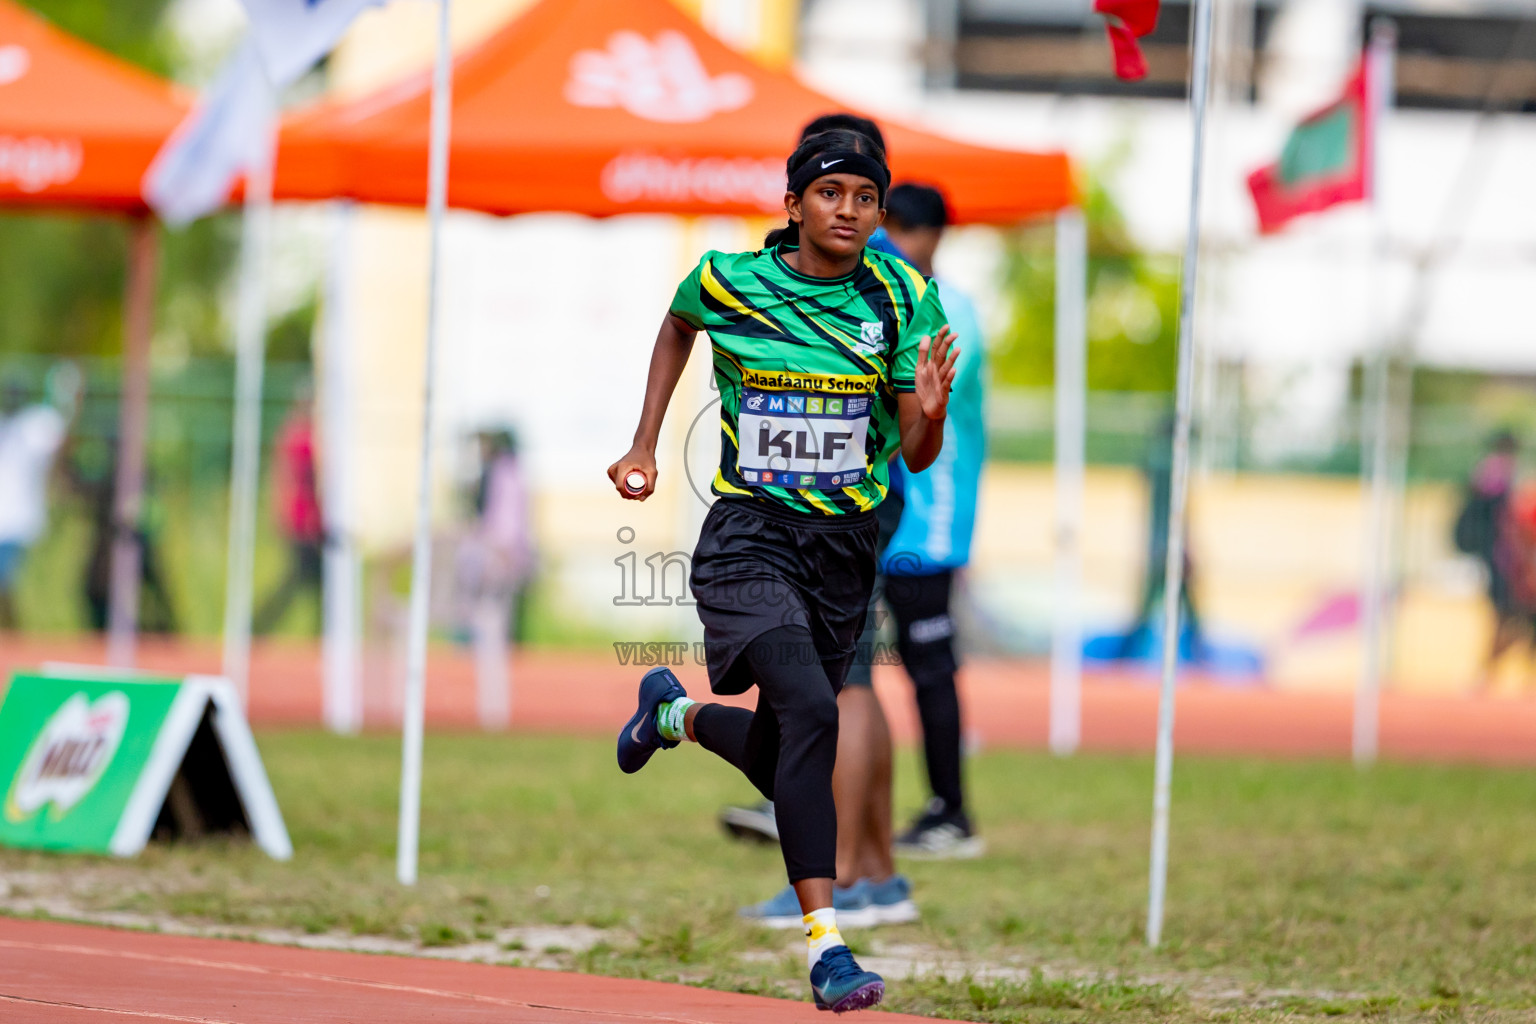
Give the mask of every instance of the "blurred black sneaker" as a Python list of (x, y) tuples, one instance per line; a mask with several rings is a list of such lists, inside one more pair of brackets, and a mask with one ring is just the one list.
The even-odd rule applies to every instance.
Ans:
[(935, 796), (924, 811), (907, 830), (894, 840), (894, 850), (899, 855), (919, 859), (968, 859), (980, 856), (985, 852), (985, 841), (976, 835), (964, 810), (949, 811), (942, 800)]
[(778, 844), (779, 834), (773, 801), (764, 801), (753, 807), (728, 806), (719, 814), (719, 821), (728, 834), (738, 840)]

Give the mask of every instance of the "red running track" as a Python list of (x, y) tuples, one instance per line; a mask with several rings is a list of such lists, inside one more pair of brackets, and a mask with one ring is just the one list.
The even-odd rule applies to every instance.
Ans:
[[(1180, 687), (1175, 743), (1181, 753), (1319, 757), (1349, 756), (1353, 702), (1349, 694), (1277, 692), (1257, 687), (1235, 688), (1195, 677)], [(1388, 691), (1382, 697), (1381, 750), (1384, 758), (1515, 764), (1536, 763), (1536, 700), (1491, 697), (1414, 695)], [(621, 666), (614, 655), (531, 652), (514, 661), (513, 729), (606, 736), (632, 712), (637, 668)], [(968, 731), (988, 747), (1043, 748), (1047, 742), (1048, 668), (1039, 661), (975, 661), (962, 669), (961, 684)], [(1155, 736), (1157, 687), (1150, 675), (1129, 673), (1090, 673), (1083, 692), (1083, 749), (1128, 752), (1151, 751)], [(274, 642), (258, 645), (253, 655), (250, 718), (259, 726), (313, 725), (320, 721), (320, 671), (317, 645)], [(437, 728), (475, 728), (473, 667), (468, 655), (438, 647), (432, 653), (427, 692), (427, 722)], [(0, 648), (0, 676), (51, 660), (101, 664), (105, 650), (95, 641), (10, 638)], [(218, 672), (220, 650), (211, 642), (145, 642), (141, 643), (141, 666), (166, 673)], [(876, 666), (876, 681), (898, 742), (910, 742), (916, 735), (915, 707), (900, 667)], [(394, 722), (387, 686), (373, 688), (367, 710), (371, 726), (385, 728)], [(695, 696), (708, 691), (703, 669), (689, 663), (677, 672)]]
[[(682, 985), (479, 964), (300, 949), (225, 940), (167, 936), (78, 925), (0, 918), (0, 1019), (9, 1024), (116, 1024), (120, 1022), (192, 1022), (196, 1024), (325, 1024), (366, 1021), (394, 1024), (490, 1024), (827, 1024), (810, 1003), (718, 992)], [(897, 1024), (924, 1018), (884, 1013), (877, 1020)]]

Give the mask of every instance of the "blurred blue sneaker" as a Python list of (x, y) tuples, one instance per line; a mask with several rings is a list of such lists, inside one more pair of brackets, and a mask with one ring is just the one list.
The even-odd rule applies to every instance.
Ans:
[(677, 746), (677, 742), (667, 740), (661, 735), (656, 720), (656, 710), (659, 705), (686, 696), (686, 690), (667, 667), (656, 667), (647, 672), (640, 683), (637, 710), (618, 735), (617, 760), (622, 771), (631, 774), (641, 770), (656, 749), (667, 749)]
[[(793, 886), (787, 886), (771, 898), (761, 903), (741, 908), (738, 912), (740, 917), (764, 927), (776, 929), (799, 929), (804, 927), (804, 917)], [(869, 883), (863, 879), (846, 888), (833, 887), (833, 905), (839, 927), (868, 927), (877, 923), (869, 898)]]
[(874, 1007), (884, 999), (884, 981), (878, 974), (861, 969), (847, 946), (843, 945), (826, 950), (819, 961), (810, 970), (810, 980), (817, 1009), (841, 1013)]
[(920, 916), (919, 909), (911, 898), (911, 883), (906, 877), (898, 874), (882, 882), (864, 882), (869, 900), (873, 924), (897, 924), (917, 921)]

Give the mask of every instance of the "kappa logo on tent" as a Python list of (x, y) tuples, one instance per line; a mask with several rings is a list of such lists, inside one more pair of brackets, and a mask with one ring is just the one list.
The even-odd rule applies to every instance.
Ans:
[(60, 818), (93, 789), (114, 756), (122, 740), (129, 713), (129, 702), (123, 692), (111, 691), (91, 703), (83, 692), (74, 694), (58, 708), (41, 729), (15, 777), (5, 803), (5, 817), (13, 822), (25, 820), (47, 804), (52, 804), (55, 819)]
[(753, 83), (744, 75), (729, 72), (711, 76), (687, 37), (671, 29), (657, 34), (653, 43), (633, 30), (613, 33), (605, 50), (582, 50), (573, 55), (564, 94), (572, 105), (597, 108), (619, 107), (642, 119), (667, 123), (693, 123), (707, 120), (715, 114), (742, 108), (754, 95)]
[(12, 45), (0, 46), (0, 86), (8, 85), (24, 77), (30, 68), (31, 61), (30, 52), (21, 45)]

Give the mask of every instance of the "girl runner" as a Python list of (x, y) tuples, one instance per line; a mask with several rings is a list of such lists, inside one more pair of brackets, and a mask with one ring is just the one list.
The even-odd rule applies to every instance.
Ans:
[(634, 446), (607, 470), (621, 496), (642, 501), (653, 493), (657, 474), (655, 449), (664, 414), (698, 331), (708, 331), (721, 401), (722, 458), (711, 488), (715, 496), (693, 557), (690, 583), (704, 627), (711, 690), (723, 695), (759, 688), (756, 711), (691, 701), (671, 670), (654, 668), (640, 681), (638, 709), (619, 733), (617, 755), (622, 771), (636, 773), (655, 751), (693, 740), (735, 766), (777, 807), (782, 853), (803, 914), (814, 1003), (838, 1013), (876, 1005), (884, 997), (883, 979), (859, 967), (838, 931), (832, 900), (836, 845), (836, 817), (831, 784), (837, 741), (837, 695), (854, 654), (875, 575), (876, 507), (888, 492), (888, 462), (898, 449), (915, 472), (931, 464), (939, 452), (957, 355), (936, 288), (900, 259), (865, 247), (883, 217), (889, 173), (881, 147), (857, 131), (831, 130), (805, 138), (786, 163), (788, 226), (770, 232), (761, 251), (733, 254), (710, 251), (679, 287), (658, 333)]

